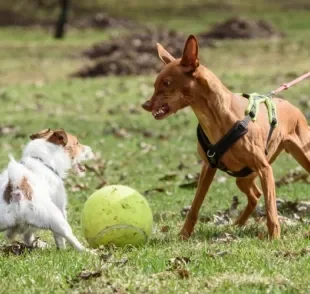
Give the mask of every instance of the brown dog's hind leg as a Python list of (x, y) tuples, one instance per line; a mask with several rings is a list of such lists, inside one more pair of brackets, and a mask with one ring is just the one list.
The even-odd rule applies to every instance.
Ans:
[(307, 129), (302, 132), (299, 135), (295, 134), (290, 137), (284, 144), (285, 148), (285, 150), (293, 156), (296, 160), (306, 171), (310, 173), (310, 131), (308, 127)]
[(262, 193), (261, 191), (255, 183), (256, 175), (248, 178), (237, 178), (236, 183), (238, 187), (242, 192), (246, 194), (248, 201), (247, 205), (243, 212), (241, 213), (237, 219), (234, 224), (236, 225), (240, 225), (240, 226), (244, 225), (256, 207), (258, 200), (260, 197)]
[(181, 239), (185, 240), (189, 238), (193, 231), (193, 230), (198, 218), (198, 214), (201, 206), (205, 198), (207, 192), (210, 186), (215, 174), (217, 169), (210, 167), (208, 163), (204, 163), (201, 172), (199, 179), (199, 181), (194, 200), (193, 201), (190, 209), (186, 217), (186, 219), (182, 229), (179, 235)]

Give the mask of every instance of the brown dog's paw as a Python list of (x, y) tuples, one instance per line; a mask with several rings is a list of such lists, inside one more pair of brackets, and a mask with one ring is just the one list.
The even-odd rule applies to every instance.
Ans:
[(179, 234), (179, 239), (183, 241), (187, 241), (190, 237), (191, 234), (190, 234), (186, 231), (182, 229), (180, 233)]

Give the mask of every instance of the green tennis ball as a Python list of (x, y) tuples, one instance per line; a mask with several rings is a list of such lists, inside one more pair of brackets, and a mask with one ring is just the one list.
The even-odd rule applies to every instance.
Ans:
[(152, 231), (153, 216), (147, 201), (142, 195), (135, 190), (129, 187), (120, 185), (110, 185), (98, 190), (91, 195), (86, 202), (82, 211), (81, 218), (81, 225), (85, 237), (91, 247), (96, 248), (102, 245), (113, 244), (117, 246), (123, 246), (128, 244), (135, 245), (139, 245), (146, 242)]

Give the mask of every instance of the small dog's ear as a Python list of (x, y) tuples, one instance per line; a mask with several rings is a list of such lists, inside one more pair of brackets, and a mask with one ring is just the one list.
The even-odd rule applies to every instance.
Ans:
[(49, 133), (52, 131), (48, 128), (49, 129), (45, 129), (37, 133), (31, 135), (28, 137), (32, 140), (44, 137)]
[(195, 71), (198, 66), (199, 66), (198, 51), (198, 43), (196, 38), (192, 35), (190, 35), (186, 42), (184, 49), (182, 58), (180, 63), (188, 72), (191, 71)]
[(157, 49), (159, 57), (164, 63), (165, 64), (171, 63), (170, 62), (175, 60), (175, 59), (169, 52), (165, 50), (163, 46), (161, 44), (157, 43)]
[(52, 135), (49, 137), (47, 141), (54, 144), (64, 146), (67, 144), (68, 140), (68, 138), (66, 132), (62, 129), (57, 130), (53, 131)]

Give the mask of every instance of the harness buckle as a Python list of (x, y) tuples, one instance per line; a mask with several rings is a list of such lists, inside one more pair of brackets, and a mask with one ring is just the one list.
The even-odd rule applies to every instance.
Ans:
[(248, 115), (253, 119), (255, 118), (255, 110), (251, 110)]
[(271, 124), (273, 126), (275, 126), (277, 123), (277, 119), (275, 118), (273, 118)]
[(209, 158), (213, 158), (215, 156), (216, 152), (214, 152), (214, 150), (212, 155), (208, 154), (210, 153), (210, 148), (207, 152), (207, 157)]

